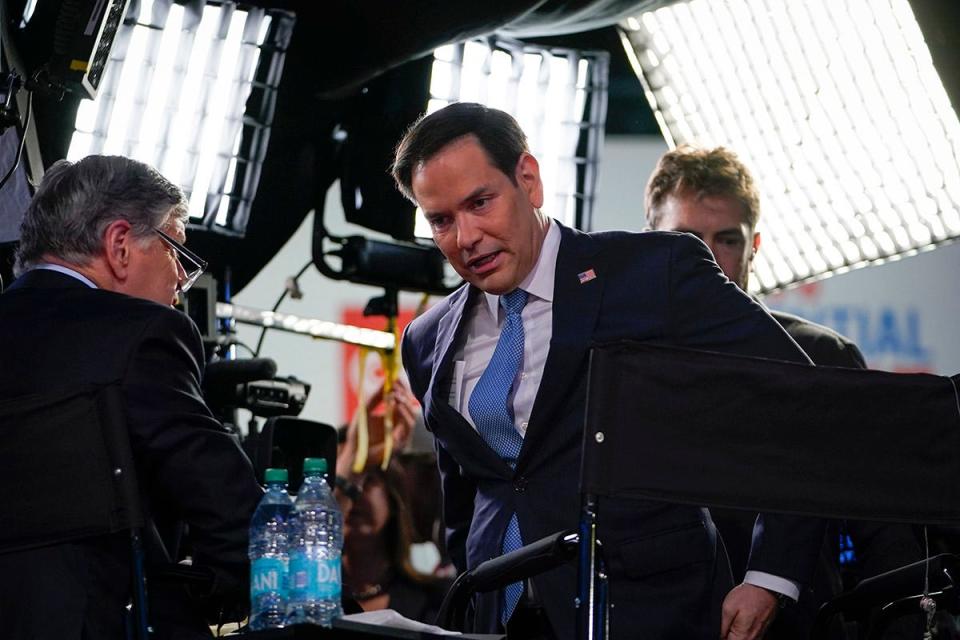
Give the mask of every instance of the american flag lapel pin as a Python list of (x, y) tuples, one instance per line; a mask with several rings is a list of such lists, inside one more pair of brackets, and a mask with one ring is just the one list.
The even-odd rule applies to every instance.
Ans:
[(578, 274), (578, 279), (581, 285), (597, 278), (595, 271), (592, 268)]

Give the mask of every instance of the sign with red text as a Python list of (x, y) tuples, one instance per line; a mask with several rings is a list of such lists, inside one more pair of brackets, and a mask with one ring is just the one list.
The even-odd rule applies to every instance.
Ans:
[(861, 349), (870, 368), (896, 372), (923, 372), (950, 375), (960, 372), (960, 341), (956, 340), (960, 303), (960, 278), (950, 274), (960, 274), (960, 243), (886, 264), (870, 266), (765, 297), (764, 301), (770, 308), (788, 312), (829, 327), (849, 338)]

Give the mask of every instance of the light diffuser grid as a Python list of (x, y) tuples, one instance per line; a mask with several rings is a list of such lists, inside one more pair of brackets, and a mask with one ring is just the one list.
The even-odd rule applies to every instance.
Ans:
[(235, 3), (179, 5), (170, 0), (131, 0), (126, 19), (117, 35), (98, 98), (81, 101), (67, 159), (78, 159), (91, 154), (120, 154), (154, 165), (163, 175), (183, 188), (190, 202), (191, 223), (242, 236), (255, 193), (272, 118), (275, 95), (294, 18), (291, 13), (240, 7)]
[(624, 40), (669, 145), (725, 146), (734, 150), (754, 174), (761, 192), (762, 249), (754, 261), (753, 291), (763, 292), (881, 260), (897, 258), (960, 236), (960, 127), (907, 0), (729, 0), (722, 2), (695, 0), (632, 16), (621, 24)]
[[(609, 54), (605, 52), (580, 51), (529, 45), (501, 38), (466, 41), (436, 49), (432, 73), (428, 114), (454, 102), (477, 102), (506, 111), (515, 117), (528, 137), (531, 153), (538, 159), (545, 192), (544, 212), (568, 225), (589, 228), (592, 216), (596, 182), (606, 111)], [(422, 215), (418, 215), (416, 235), (430, 238), (431, 233)]]

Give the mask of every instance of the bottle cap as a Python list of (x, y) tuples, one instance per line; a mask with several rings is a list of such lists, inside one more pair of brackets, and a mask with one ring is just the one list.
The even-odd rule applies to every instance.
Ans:
[(269, 468), (265, 470), (265, 483), (271, 483), (288, 482), (288, 471), (283, 468)]
[(327, 462), (325, 458), (304, 458), (303, 471), (305, 475), (311, 473), (315, 474), (319, 473), (323, 474), (327, 472)]

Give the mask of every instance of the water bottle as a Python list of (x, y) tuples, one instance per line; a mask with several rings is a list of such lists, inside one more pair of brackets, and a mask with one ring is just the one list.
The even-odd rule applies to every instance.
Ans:
[(265, 472), (267, 490), (256, 509), (251, 522), (249, 539), (248, 556), (251, 564), (250, 583), (250, 616), (249, 629), (256, 630), (284, 627), (287, 603), (288, 527), (294, 504), (286, 490), (288, 475), (287, 470), (271, 468)]
[(304, 462), (304, 480), (295, 502), (290, 531), (289, 598), (287, 608), (287, 624), (309, 623), (330, 627), (334, 618), (342, 616), (341, 597), (341, 554), (343, 538), (343, 516), (324, 477), (327, 470), (326, 460), (321, 458), (306, 458)]

